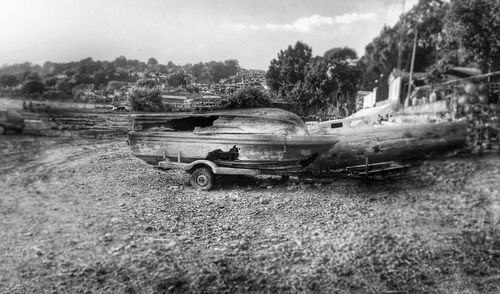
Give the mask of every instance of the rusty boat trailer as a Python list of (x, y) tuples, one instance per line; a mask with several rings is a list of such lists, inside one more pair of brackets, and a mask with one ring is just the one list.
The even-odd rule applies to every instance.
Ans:
[(190, 181), (193, 187), (200, 190), (209, 190), (213, 187), (214, 181), (214, 175), (244, 175), (253, 176), (261, 174), (261, 170), (256, 169), (222, 167), (211, 161), (203, 159), (194, 161), (190, 163), (176, 162), (165, 158), (164, 160), (158, 163), (158, 168), (163, 169), (181, 169), (191, 174)]
[(158, 168), (163, 169), (181, 169), (191, 174), (190, 181), (193, 187), (197, 189), (206, 191), (211, 189), (214, 184), (214, 175), (244, 175), (248, 176), (265, 175), (279, 175), (286, 178), (289, 176), (297, 176), (300, 178), (312, 178), (316, 179), (335, 178), (347, 178), (364, 180), (367, 185), (370, 180), (381, 180), (375, 176), (384, 175), (400, 172), (411, 166), (408, 164), (402, 164), (392, 161), (369, 163), (367, 156), (364, 164), (348, 166), (331, 170), (326, 170), (313, 172), (307, 171), (278, 171), (264, 170), (252, 168), (243, 168), (221, 167), (212, 161), (204, 159), (196, 160), (190, 163), (186, 163), (180, 162), (180, 157), (177, 161), (172, 161), (166, 158), (158, 163)]

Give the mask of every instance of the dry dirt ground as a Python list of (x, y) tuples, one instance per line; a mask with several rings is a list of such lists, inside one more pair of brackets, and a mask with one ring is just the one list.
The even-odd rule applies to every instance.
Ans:
[(0, 293), (158, 293), (181, 292), (204, 293), (274, 292), (329, 293), (500, 293), (500, 158), (496, 156), (451, 158), (425, 161), (397, 180), (367, 185), (357, 181), (338, 180), (330, 184), (282, 183), (272, 178), (223, 178), (213, 192), (198, 192), (189, 186), (187, 174), (175, 171), (162, 171), (147, 165), (129, 154), (123, 133), (95, 138), (87, 132), (84, 137), (65, 133), (38, 136), (28, 131), (28, 135), (7, 135), (0, 138)]

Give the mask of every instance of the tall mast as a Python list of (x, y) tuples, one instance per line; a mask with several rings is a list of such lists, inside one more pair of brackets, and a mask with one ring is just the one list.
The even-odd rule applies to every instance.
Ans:
[(410, 94), (411, 96), (411, 91), (413, 83), (413, 78), (414, 64), (415, 60), (416, 50), (418, 35), (418, 30), (415, 29), (415, 33), (413, 47), (412, 55), (410, 72), (409, 77), (408, 89), (407, 98), (406, 100), (409, 102)]
[[(397, 68), (400, 70), (402, 70), (402, 63), (403, 43), (404, 31), (406, 20), (406, 19), (407, 18), (403, 17), (403, 21), (399, 32), (400, 34), (399, 38), (398, 51), (398, 55)], [(405, 0), (402, 0), (402, 17), (404, 14), (405, 4)]]

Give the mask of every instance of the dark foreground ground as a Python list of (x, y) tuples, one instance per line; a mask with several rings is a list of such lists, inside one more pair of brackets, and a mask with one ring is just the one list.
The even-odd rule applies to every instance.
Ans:
[(427, 161), (396, 180), (367, 186), (357, 181), (336, 181), (330, 184), (279, 183), (276, 179), (224, 178), (212, 192), (199, 192), (187, 185), (187, 175), (174, 171), (160, 171), (131, 156), (127, 149), (123, 133), (97, 137), (84, 132), (85, 136), (69, 136), (65, 133), (37, 135), (28, 131), (28, 135), (8, 135), (0, 138), (0, 293), (158, 293), (181, 292), (208, 293), (264, 292), (383, 293), (500, 293), (500, 158), (496, 156), (451, 158)]

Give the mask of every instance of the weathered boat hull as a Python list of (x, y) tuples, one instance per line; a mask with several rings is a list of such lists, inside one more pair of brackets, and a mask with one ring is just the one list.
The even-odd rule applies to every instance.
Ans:
[(332, 129), (327, 132), (328, 136), (334, 136), (340, 141), (314, 162), (309, 168), (316, 171), (340, 168), (352, 165), (364, 164), (367, 158), (372, 163), (387, 161), (401, 161), (409, 159), (422, 157), (423, 155), (449, 151), (464, 148), (467, 143), (466, 121), (457, 121), (453, 122), (428, 123), (370, 126), (365, 126), (357, 128), (344, 128)]
[(129, 143), (133, 155), (153, 165), (167, 158), (172, 161), (188, 163), (201, 159), (208, 159), (223, 167), (246, 168), (258, 169), (263, 171), (288, 172), (298, 171), (310, 164), (320, 155), (330, 150), (336, 142), (335, 138), (330, 136), (320, 136), (298, 135), (289, 136), (267, 135), (224, 134), (210, 135), (198, 135), (191, 132), (129, 132)]

